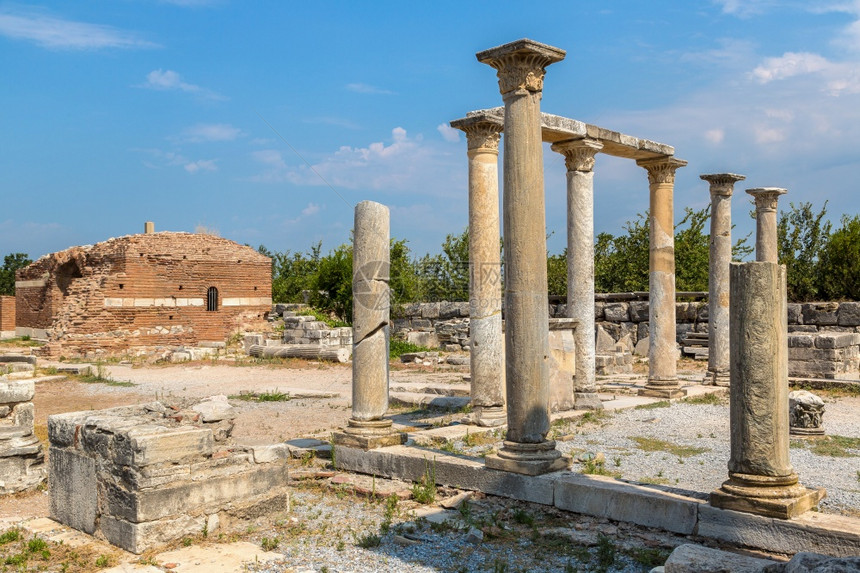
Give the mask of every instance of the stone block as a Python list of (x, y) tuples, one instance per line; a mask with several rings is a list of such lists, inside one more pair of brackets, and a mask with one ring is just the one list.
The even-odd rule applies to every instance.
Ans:
[(835, 557), (809, 552), (801, 552), (794, 555), (788, 562), (768, 567), (763, 573), (837, 573), (856, 572), (860, 571), (860, 556), (852, 557)]
[(789, 348), (812, 348), (815, 344), (815, 336), (808, 334), (790, 334), (787, 338)]
[(427, 451), (405, 446), (396, 446), (379, 450), (367, 451), (335, 445), (335, 456), (338, 468), (373, 475), (418, 481), (429, 471), (435, 471), (437, 484), (465, 489), (481, 491), (488, 494), (552, 506), (554, 482), (559, 473), (531, 476), (489, 469), (480, 460), (443, 453), (429, 455)]
[(637, 323), (646, 322), (649, 320), (649, 305), (648, 301), (631, 301), (628, 306), (629, 308), (629, 312), (630, 320)]
[(664, 573), (761, 573), (765, 567), (776, 564), (776, 561), (748, 556), (694, 544), (684, 544), (677, 547), (671, 554), (664, 565)]
[(605, 303), (601, 302), (595, 302), (595, 321), (604, 321), (604, 313)]
[(140, 554), (148, 550), (181, 538), (187, 536), (199, 534), (203, 529), (206, 520), (206, 516), (193, 516), (184, 515), (146, 523), (131, 523), (127, 521), (109, 516), (102, 516), (100, 520), (100, 532), (109, 543), (135, 554)]
[(428, 331), (433, 329), (433, 323), (428, 319), (412, 319), (412, 328), (418, 330), (428, 330)]
[(23, 402), (28, 402), (32, 400), (35, 392), (34, 380), (10, 380), (8, 381), (0, 382), (0, 404), (11, 404)]
[(98, 504), (96, 482), (96, 465), (93, 459), (76, 452), (60, 448), (51, 448), (49, 457), (50, 475), (50, 514), (53, 519), (89, 534), (94, 534), (96, 527), (96, 520), (98, 513)]
[(787, 317), (789, 325), (802, 325), (803, 323), (802, 305), (798, 303), (787, 303)]
[(818, 333), (818, 327), (813, 325), (788, 325), (788, 333)]
[(153, 464), (169, 462), (174, 463), (199, 457), (212, 455), (214, 442), (211, 430), (207, 428), (181, 427), (175, 429), (156, 426), (145, 426), (130, 429), (127, 433), (127, 439), (130, 456), (130, 462), (139, 467)]
[(860, 334), (847, 332), (840, 334), (819, 334), (815, 339), (815, 347), (823, 349), (839, 348), (843, 348), (854, 345), (860, 344)]
[(613, 322), (624, 322), (629, 321), (630, 317), (629, 311), (629, 307), (627, 303), (607, 303), (604, 308), (604, 312), (605, 320)]
[(645, 486), (623, 483), (611, 478), (578, 474), (564, 474), (556, 483), (554, 504), (558, 509), (620, 521), (625, 521), (649, 527), (655, 527), (686, 535), (692, 534), (696, 527), (698, 507), (702, 504), (700, 501)]
[(709, 319), (709, 303), (699, 302), (701, 303), (696, 303), (698, 306), (696, 317), (696, 321), (699, 323), (706, 323)]
[(32, 365), (36, 365), (37, 357), (32, 355), (14, 354), (0, 354), (0, 363), (24, 363)]
[(839, 304), (839, 308), (837, 312), (837, 323), (841, 326), (848, 326), (853, 327), (860, 326), (860, 302), (843, 302)]
[(803, 319), (803, 324), (814, 324), (819, 326), (834, 325), (838, 325), (838, 318), (837, 314), (840, 303), (832, 302), (826, 303), (804, 303), (800, 306)]
[(421, 306), (421, 318), (430, 319), (434, 319), (439, 318), (440, 314), (440, 303), (423, 303)]
[(650, 323), (646, 321), (647, 322), (642, 322), (638, 324), (637, 329), (637, 340), (640, 341), (649, 337), (650, 333)]
[(843, 516), (810, 512), (789, 520), (768, 517), (717, 508), (703, 504), (699, 506), (698, 535), (742, 547), (750, 547), (776, 553), (793, 554), (797, 552), (798, 548), (839, 557), (855, 556), (860, 545), (860, 530), (857, 526), (857, 520)]

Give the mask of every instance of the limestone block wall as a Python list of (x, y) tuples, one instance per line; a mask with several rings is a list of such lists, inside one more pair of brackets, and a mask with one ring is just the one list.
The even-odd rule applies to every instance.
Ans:
[(249, 321), (262, 320), (271, 309), (271, 260), (251, 248), (212, 235), (163, 232), (122, 237), (89, 246), (75, 247), (43, 257), (16, 274), (16, 320), (18, 329), (45, 329), (49, 343), (44, 349), (45, 354), (73, 356), (164, 346), (194, 345), (201, 341), (223, 341)]
[(32, 401), (35, 391), (34, 382), (30, 380), (1, 380), (0, 385), (0, 495), (14, 493), (35, 487), (43, 481), (45, 476), (44, 453), (40, 441), (34, 434), (34, 409)]
[(392, 309), (393, 334), (420, 345), (433, 348), (438, 347), (448, 351), (469, 350), (469, 302), (445, 302), (427, 303), (409, 303)]
[(284, 344), (308, 344), (335, 347), (343, 347), (352, 348), (352, 327), (332, 327), (310, 315), (300, 315), (298, 316), (284, 316), (284, 325), (283, 340)]
[(4, 296), (0, 296), (0, 332), (3, 336), (14, 335), (16, 321), (15, 312), (15, 297), (2, 295)]
[(838, 379), (857, 379), (860, 371), (860, 334), (853, 332), (823, 332), (819, 333), (793, 333), (788, 336), (789, 376), (815, 378)]
[(284, 501), (287, 480), (287, 445), (241, 446), (230, 442), (233, 413), (225, 397), (215, 397), (185, 410), (167, 407), (159, 403), (56, 415), (48, 417), (50, 448), (50, 511), (53, 519), (137, 554), (184, 536), (231, 526), (242, 514), (252, 508)]

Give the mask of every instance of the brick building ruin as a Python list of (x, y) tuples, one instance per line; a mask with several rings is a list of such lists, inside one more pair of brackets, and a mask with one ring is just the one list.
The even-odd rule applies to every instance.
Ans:
[(178, 232), (147, 232), (108, 240), (94, 245), (74, 247), (45, 256), (16, 273), (16, 334), (48, 339), (42, 352), (51, 356), (87, 356), (98, 352), (119, 353), (133, 348), (143, 350), (164, 346), (190, 345), (211, 341), (223, 341), (246, 322), (264, 318), (271, 309), (271, 260), (252, 248), (213, 235)]

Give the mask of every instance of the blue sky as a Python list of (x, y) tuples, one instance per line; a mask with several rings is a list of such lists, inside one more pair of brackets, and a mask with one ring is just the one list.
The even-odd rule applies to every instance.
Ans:
[[(736, 172), (748, 177), (736, 186), (733, 208), (736, 237), (753, 230), (746, 187), (786, 186), (785, 202), (811, 201), (819, 209), (827, 199), (831, 219), (860, 210), (860, 1), (791, 1), (772, 0), (495, 2), (241, 2), (226, 0), (130, 0), (24, 3), (0, 2), (0, 253), (25, 252), (33, 256), (142, 231), (144, 220), (154, 220), (157, 230), (192, 231), (202, 226), (241, 243), (301, 251), (322, 239), (324, 252), (348, 240), (355, 203), (368, 198), (391, 206), (393, 236), (407, 239), (415, 255), (438, 251), (446, 234), (462, 232), (467, 223), (467, 164), (464, 138), (446, 125), (470, 110), (501, 105), (494, 70), (476, 61), (475, 52), (526, 36), (567, 50), (567, 59), (548, 68), (541, 109), (675, 146), (677, 156), (690, 162), (676, 176), (675, 217), (680, 220), (684, 207), (702, 208), (710, 200), (701, 173)], [(648, 205), (647, 173), (631, 162), (599, 155), (595, 169), (595, 227), (615, 234)], [(565, 233), (565, 175), (562, 157), (544, 148), (549, 251), (562, 251)]]

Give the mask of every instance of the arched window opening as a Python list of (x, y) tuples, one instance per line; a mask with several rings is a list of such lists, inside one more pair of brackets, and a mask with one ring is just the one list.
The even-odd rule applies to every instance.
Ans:
[(218, 291), (216, 287), (213, 286), (208, 288), (207, 295), (207, 311), (218, 311)]

